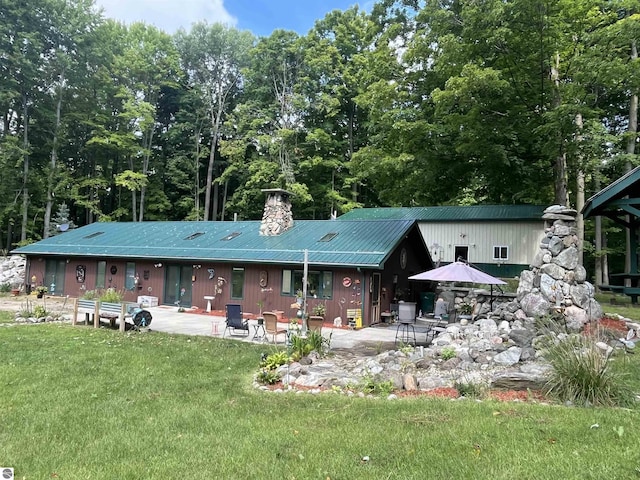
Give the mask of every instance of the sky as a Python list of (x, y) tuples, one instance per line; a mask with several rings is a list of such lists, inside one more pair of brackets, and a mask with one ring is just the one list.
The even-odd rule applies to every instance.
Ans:
[(359, 1), (355, 0), (95, 0), (96, 6), (104, 8), (104, 16), (118, 20), (128, 24), (137, 21), (143, 21), (148, 24), (152, 24), (170, 34), (174, 33), (181, 27), (188, 29), (192, 23), (205, 20), (209, 23), (224, 23), (242, 30), (250, 30), (255, 36), (268, 36), (276, 29), (292, 30), (302, 35), (307, 34), (316, 21), (321, 19), (332, 10), (345, 10), (357, 4), (362, 9), (370, 11), (374, 0)]

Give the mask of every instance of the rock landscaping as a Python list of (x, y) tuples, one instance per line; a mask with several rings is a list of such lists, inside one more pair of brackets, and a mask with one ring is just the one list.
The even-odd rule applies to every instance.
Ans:
[[(549, 368), (541, 353), (542, 341), (554, 336), (560, 340), (568, 335), (579, 333), (604, 316), (602, 309), (594, 297), (594, 287), (586, 279), (586, 271), (578, 262), (578, 240), (575, 223), (576, 210), (554, 204), (545, 210), (543, 218), (548, 221), (545, 236), (541, 241), (540, 248), (529, 269), (522, 272), (515, 297), (492, 299), (486, 291), (470, 291), (466, 296), (447, 289), (438, 294), (454, 305), (465, 303), (473, 305), (472, 319), (450, 324), (436, 336), (428, 347), (387, 351), (370, 357), (363, 357), (353, 352), (343, 352), (324, 358), (309, 356), (291, 364), (278, 367), (277, 371), (286, 389), (301, 387), (313, 393), (328, 389), (352, 392), (349, 387), (359, 385), (366, 379), (393, 385), (393, 389), (406, 392), (447, 388), (462, 384), (475, 385), (482, 389), (537, 390), (544, 386)], [(618, 333), (599, 343), (599, 347), (606, 355), (616, 348), (629, 350), (634, 348), (640, 334), (640, 324), (621, 318)]]

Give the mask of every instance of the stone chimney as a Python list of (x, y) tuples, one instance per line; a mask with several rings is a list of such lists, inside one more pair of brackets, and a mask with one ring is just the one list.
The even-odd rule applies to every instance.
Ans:
[(292, 194), (286, 190), (280, 189), (263, 189), (267, 196), (265, 203), (263, 215), (260, 228), (260, 235), (271, 236), (277, 236), (291, 228), (294, 222), (292, 214), (290, 198)]

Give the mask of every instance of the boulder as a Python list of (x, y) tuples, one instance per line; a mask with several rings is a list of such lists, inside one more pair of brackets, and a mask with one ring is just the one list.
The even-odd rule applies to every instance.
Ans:
[(542, 316), (548, 313), (551, 305), (541, 294), (530, 293), (525, 295), (520, 304), (522, 309), (528, 317), (533, 317)]
[(578, 250), (575, 246), (570, 246), (572, 247), (566, 248), (557, 254), (553, 261), (555, 263), (566, 269), (572, 270), (576, 268), (578, 264), (579, 255)]

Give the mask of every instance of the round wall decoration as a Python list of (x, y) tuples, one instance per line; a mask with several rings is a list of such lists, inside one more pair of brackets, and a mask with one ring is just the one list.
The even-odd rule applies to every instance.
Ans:
[(113, 276), (114, 275), (116, 274), (118, 269), (117, 270), (117, 266), (113, 265), (110, 268), (110, 272)]
[(352, 281), (350, 277), (344, 277), (342, 281), (342, 285), (347, 288), (348, 288), (352, 285)]
[(407, 260), (407, 252), (405, 248), (402, 248), (401, 252), (400, 253), (400, 265), (401, 269), (405, 269), (406, 268)]
[(268, 272), (266, 271), (261, 271), (259, 275), (259, 283), (260, 287), (264, 288), (267, 286), (268, 282)]

